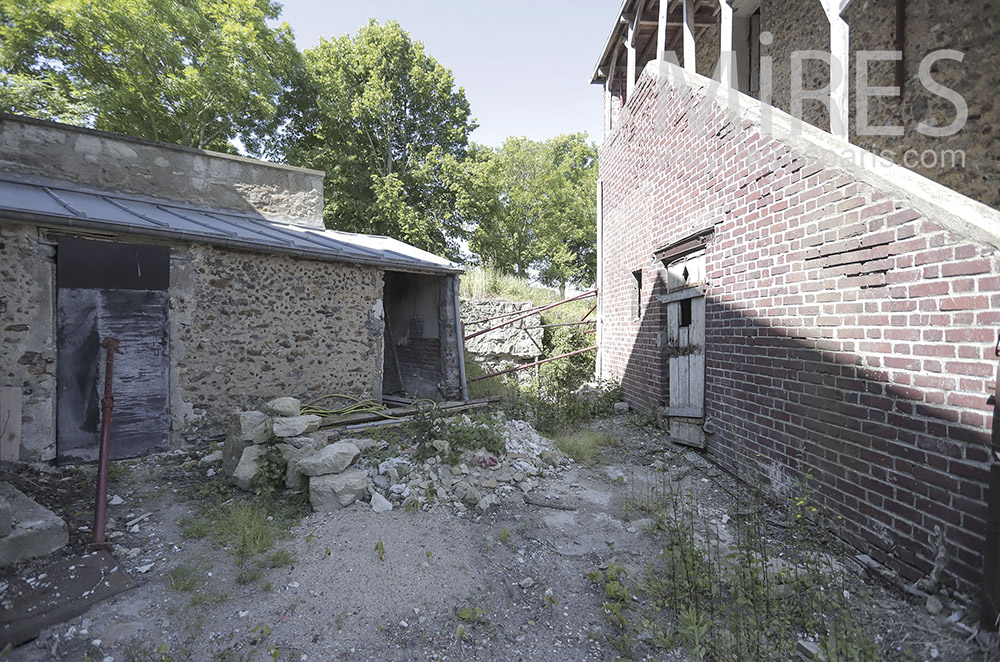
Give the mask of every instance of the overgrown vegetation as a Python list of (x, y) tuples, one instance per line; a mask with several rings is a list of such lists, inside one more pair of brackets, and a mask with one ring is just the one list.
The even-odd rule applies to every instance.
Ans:
[(735, 510), (720, 521), (703, 512), (692, 495), (676, 493), (671, 482), (665, 481), (661, 487), (628, 502), (652, 520), (650, 532), (663, 542), (661, 551), (645, 570), (630, 577), (622, 566), (611, 562), (587, 576), (605, 594), (604, 613), (615, 632), (609, 639), (623, 654), (640, 656), (684, 647), (692, 660), (794, 660), (797, 646), (815, 646), (828, 661), (855, 662), (913, 659), (907, 648), (882, 648), (851, 607), (865, 592), (865, 586), (834, 557), (821, 551), (829, 541), (824, 530), (809, 518), (816, 513), (804, 497), (790, 502), (789, 527), (781, 537), (775, 535), (768, 516), (776, 507), (760, 498)]
[(575, 461), (582, 463), (591, 463), (596, 459), (602, 447), (613, 443), (613, 439), (608, 435), (592, 430), (584, 429), (571, 432), (564, 432), (553, 438), (557, 448)]

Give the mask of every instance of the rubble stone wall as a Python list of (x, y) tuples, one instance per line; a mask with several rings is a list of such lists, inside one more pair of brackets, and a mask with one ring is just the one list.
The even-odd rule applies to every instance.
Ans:
[[(655, 414), (667, 395), (663, 266), (652, 254), (701, 230), (712, 230), (705, 257), (705, 409), (709, 455), (734, 473), (784, 491), (806, 483), (816, 504), (846, 522), (841, 532), (860, 549), (912, 580), (930, 571), (936, 554), (933, 532), (936, 526), (946, 532), (949, 580), (969, 591), (981, 581), (992, 407), (987, 404), (996, 372), (995, 329), (1000, 320), (1000, 214), (899, 169), (891, 179), (835, 159), (829, 137), (816, 130), (804, 137), (765, 135), (750, 107), (740, 117), (725, 110), (723, 96), (709, 97), (707, 80), (670, 66), (663, 75), (653, 65), (645, 69), (614, 133), (606, 136), (599, 155), (603, 194), (602, 360), (606, 378), (621, 378), (627, 402), (642, 411)], [(642, 270), (641, 318), (632, 315), (633, 271)]]
[(54, 318), (55, 268), (55, 248), (45, 239), (43, 230), (33, 226), (5, 222), (0, 224), (0, 386), (16, 387), (22, 389), (21, 460), (41, 461), (54, 459), (56, 451), (55, 440), (56, 355)]
[(116, 192), (164, 198), (188, 204), (259, 213), (263, 216), (310, 227), (323, 228), (323, 172), (269, 163), (237, 156), (161, 143), (62, 124), (0, 113), (0, 170), (60, 179)]
[[(533, 316), (465, 341), (465, 353), (485, 369), (496, 370), (537, 361), (542, 353), (543, 329), (530, 327), (536, 327), (540, 324), (538, 316)], [(516, 313), (526, 311), (533, 307), (530, 303), (494, 299), (482, 300), (463, 299), (460, 304), (462, 319), (466, 336), (474, 332), (501, 323), (506, 319), (517, 317)], [(479, 324), (472, 324), (477, 321), (496, 317), (507, 313), (510, 316)]]
[(381, 393), (383, 326), (383, 273), (376, 268), (316, 261), (193, 245), (172, 249), (170, 299), (172, 386), (171, 412), (173, 430), (185, 439), (222, 435), (230, 415), (279, 394), (306, 399), (329, 393), (378, 398)]
[[(941, 2), (934, 0), (908, 0), (906, 7), (903, 98), (876, 97), (869, 100), (869, 125), (903, 127), (903, 136), (857, 134), (857, 54), (861, 51), (895, 51), (896, 0), (855, 0), (843, 13), (850, 29), (850, 141), (990, 206), (1000, 209), (1000, 107), (995, 94), (1000, 87), (1000, 50), (996, 46), (997, 31), (1000, 27), (1000, 3), (984, 0)], [(820, 50), (829, 53), (829, 25), (819, 0), (764, 0), (761, 5), (761, 31), (773, 35), (772, 44), (761, 46), (761, 55), (773, 59), (773, 104), (790, 113), (791, 53), (796, 50)], [(942, 59), (931, 68), (932, 80), (961, 95), (968, 106), (968, 120), (958, 132), (948, 137), (928, 137), (916, 129), (920, 122), (943, 128), (956, 119), (957, 109), (950, 101), (927, 90), (918, 77), (922, 59), (941, 48), (962, 52), (964, 60)], [(818, 89), (829, 85), (829, 66), (811, 59), (803, 65), (803, 88)], [(868, 77), (870, 86), (896, 86), (895, 61), (881, 61), (868, 64)], [(828, 131), (830, 114), (817, 101), (805, 101), (803, 120)]]

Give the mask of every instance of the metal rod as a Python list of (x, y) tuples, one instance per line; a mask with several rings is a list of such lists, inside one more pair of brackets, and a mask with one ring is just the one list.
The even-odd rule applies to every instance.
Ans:
[(896, 0), (896, 23), (895, 46), (900, 55), (899, 59), (895, 63), (895, 71), (896, 85), (899, 89), (899, 94), (898, 98), (901, 104), (904, 97), (905, 75), (905, 40), (906, 18), (906, 4), (905, 0)]
[(596, 320), (583, 320), (575, 322), (557, 323), (537, 325), (538, 326), (522, 327), (526, 330), (539, 329), (557, 327), (576, 326), (590, 324), (595, 324)]
[(596, 288), (582, 294), (551, 304), (539, 308), (533, 311), (502, 323), (476, 332), (465, 337), (464, 339), (467, 340), (508, 325), (560, 305), (573, 301), (595, 295), (597, 291)]
[(117, 339), (109, 337), (103, 341), (102, 345), (107, 351), (104, 393), (102, 404), (102, 424), (99, 453), (97, 495), (96, 496), (94, 530), (95, 534), (93, 547), (99, 547), (105, 545), (105, 533), (110, 447), (110, 426), (114, 403), (112, 387), (114, 360), (114, 355), (119, 343)]
[(533, 367), (552, 361), (564, 358), (597, 349), (596, 345), (591, 347), (578, 350), (538, 361), (533, 363), (515, 367), (508, 369), (484, 375), (470, 379), (469, 382), (473, 382)]
[[(525, 311), (514, 311), (497, 315), (488, 318), (467, 322), (471, 325), (476, 325), (522, 313), (526, 314), (539, 312), (544, 308), (550, 307), (548, 303), (530, 308)], [(584, 298), (584, 295), (579, 295), (577, 296), (563, 301), (556, 304), (574, 300), (578, 298)], [(595, 287), (592, 292), (596, 293), (597, 289)]]
[(597, 308), (597, 304), (596, 302), (581, 319), (580, 321), (582, 322), (588, 318), (596, 309)]

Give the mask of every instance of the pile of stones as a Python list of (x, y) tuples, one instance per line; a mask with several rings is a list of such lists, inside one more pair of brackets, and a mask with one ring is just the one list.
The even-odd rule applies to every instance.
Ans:
[[(416, 460), (412, 447), (393, 457), (385, 457), (386, 443), (364, 438), (339, 438), (337, 432), (318, 429), (322, 421), (318, 416), (299, 414), (301, 403), (293, 398), (278, 398), (269, 402), (259, 411), (239, 412), (233, 416), (223, 451), (202, 459), (202, 467), (221, 462), (221, 471), (243, 490), (252, 490), (261, 459), (273, 445), (286, 461), (285, 488), (297, 491), (308, 488), (310, 502), (315, 510), (328, 512), (359, 502), (368, 503), (375, 512), (385, 512), (397, 507), (427, 509), (449, 506), (459, 512), (474, 510), (484, 512), (497, 505), (506, 497), (529, 493), (547, 473), (556, 471), (573, 462), (554, 449), (551, 442), (538, 434), (527, 422), (506, 420), (502, 430), (507, 452), (499, 457), (482, 450), (463, 452), (453, 466), (442, 458), (454, 458), (448, 439), (432, 439), (429, 446), (437, 454), (422, 461)], [(466, 415), (455, 418), (460, 425), (475, 425)]]

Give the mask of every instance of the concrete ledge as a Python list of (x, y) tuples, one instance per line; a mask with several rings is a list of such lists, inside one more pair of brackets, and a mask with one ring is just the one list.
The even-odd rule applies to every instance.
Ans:
[[(763, 135), (772, 137), (797, 153), (812, 159), (826, 167), (842, 172), (851, 178), (869, 185), (878, 191), (905, 204), (928, 219), (964, 238), (1000, 249), (1000, 212), (921, 175), (798, 119), (780, 110), (704, 76), (693, 73), (671, 63), (652, 60), (641, 73), (656, 80), (659, 88), (666, 86), (690, 89), (692, 93), (712, 102)], [(628, 104), (621, 112), (628, 113)]]
[(0, 498), (8, 501), (13, 515), (14, 527), (9, 535), (0, 537), (0, 567), (11, 565), (30, 558), (47, 555), (65, 546), (68, 542), (68, 530), (65, 522), (51, 511), (35, 502), (8, 483), (0, 482)]
[(120, 193), (128, 193), (241, 212), (255, 212), (270, 220), (323, 229), (323, 172), (244, 157), (158, 142), (0, 112), (0, 171), (46, 176)]

